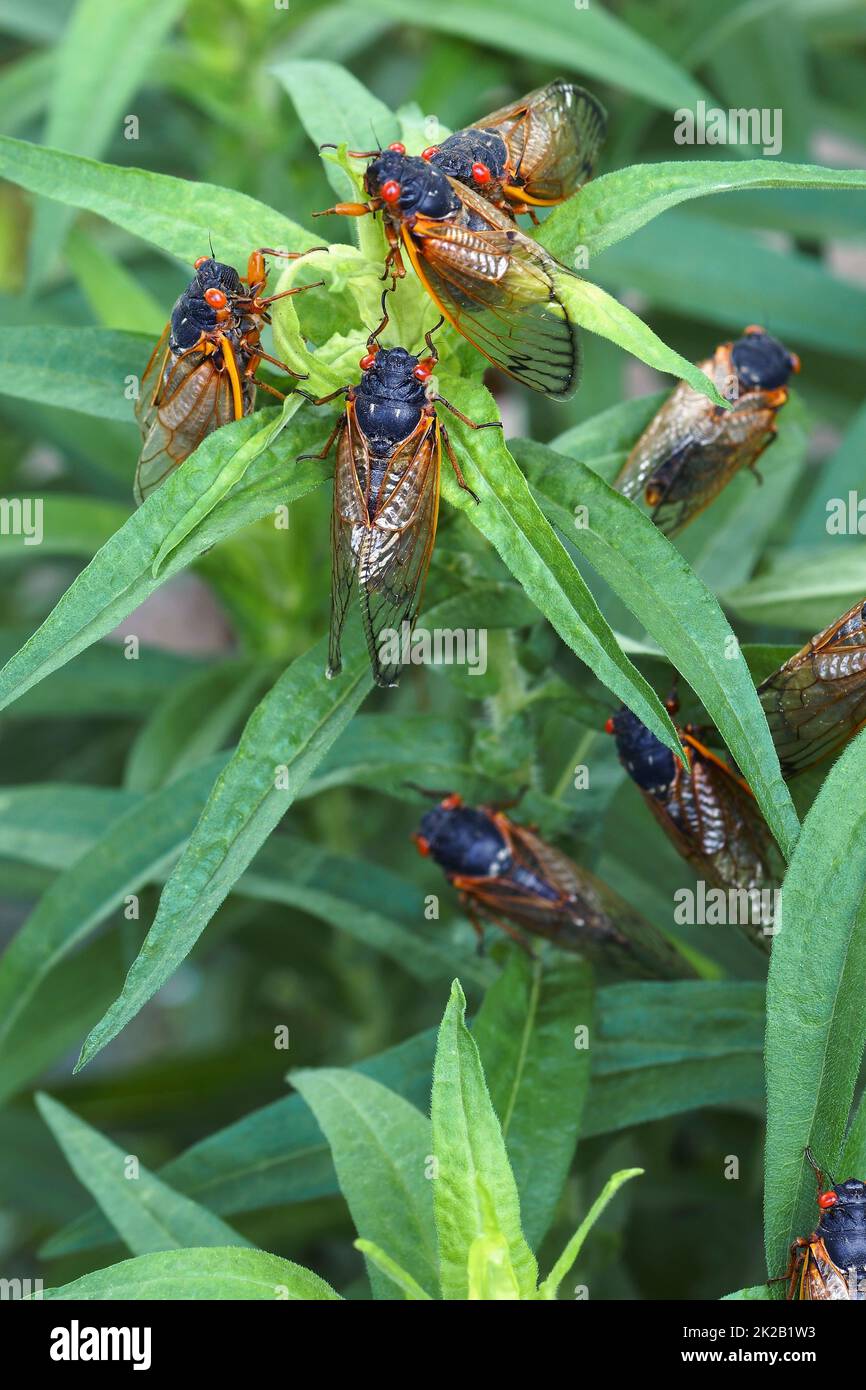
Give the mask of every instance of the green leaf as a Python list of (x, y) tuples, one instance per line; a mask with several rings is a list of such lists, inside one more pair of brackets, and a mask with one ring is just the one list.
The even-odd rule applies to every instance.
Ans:
[[(143, 1255), (157, 1250), (180, 1249), (187, 1245), (208, 1246), (246, 1246), (250, 1244), (210, 1211), (177, 1192), (157, 1178), (132, 1155), (108, 1140), (62, 1105), (43, 1093), (37, 1093), (36, 1102), (40, 1113), (56, 1139), (75, 1174), (92, 1195), (115, 1229), (134, 1255)], [(135, 1165), (134, 1171), (129, 1170), (131, 1160)]]
[[(276, 64), (271, 71), (286, 90), (309, 137), (317, 147), (325, 143), (344, 144), (355, 150), (383, 148), (400, 136), (399, 122), (386, 105), (371, 94), (355, 76), (337, 63), (311, 60), (295, 60)], [(324, 168), (330, 183), (340, 199), (356, 198), (354, 182), (337, 163), (325, 159)]]
[[(783, 853), (789, 857), (800, 828), (790, 795), (781, 777), (776, 752), (746, 664), (736, 638), (713, 595), (696, 576), (676, 548), (635, 505), (615, 491), (587, 467), (570, 460), (566, 462), (544, 446), (525, 441), (516, 446), (517, 456), (528, 472), (544, 510), (646, 627), (699, 697), (752, 788)], [(575, 502), (586, 508), (581, 526), (575, 525)]]
[(293, 417), (302, 403), (302, 397), (294, 394), (287, 397), (275, 419), (270, 419), (232, 455), (227, 460), (208, 486), (173, 526), (163, 541), (153, 561), (152, 572), (156, 578), (169, 556), (196, 530), (214, 509), (243, 479), (254, 461), (272, 446), (277, 437)]
[(79, 1044), (82, 1037), (108, 1005), (122, 983), (124, 962), (117, 940), (103, 939), (92, 943), (63, 963), (63, 968), (50, 974), (36, 990), (10, 1030), (0, 1078), (0, 1105), (31, 1085), (33, 1081)]
[[(488, 990), (472, 1030), (493, 1104), (498, 1115), (519, 1194), (523, 1229), (531, 1248), (537, 1249), (553, 1217), (573, 1156), (589, 1086), (590, 1060), (594, 1043), (592, 975), (587, 963), (558, 955), (530, 960), (523, 951), (512, 950), (503, 972)], [(587, 1042), (578, 1041), (577, 1028), (589, 1029)]]
[(258, 1250), (230, 1247), (226, 1248), (195, 1248), (146, 1254), (89, 1274), (59, 1288), (44, 1290), (41, 1297), (52, 1300), (217, 1301), (221, 1300), (306, 1301), (338, 1300), (339, 1296), (325, 1281), (301, 1266)]
[(6, 1043), (10, 1028), (47, 974), (107, 915), (175, 858), (178, 848), (192, 828), (211, 781), (224, 760), (220, 758), (199, 767), (169, 787), (136, 805), (114, 822), (111, 828), (86, 854), (54, 882), (0, 958), (0, 1048)]
[(652, 305), (690, 317), (699, 302), (701, 317), (720, 326), (723, 337), (730, 339), (731, 324), (738, 328), (756, 317), (772, 326), (773, 332), (803, 354), (806, 372), (812, 365), (807, 346), (862, 359), (866, 354), (863, 329), (866, 324), (866, 288), (834, 274), (812, 255), (775, 249), (750, 230), (727, 226), (696, 214), (671, 213), (663, 222), (654, 223), (590, 263), (592, 276), (616, 291), (643, 293)]
[[(153, 347), (152, 341), (140, 335), (101, 328), (53, 328), (49, 331), (40, 326), (20, 328), (0, 338), (0, 393), (30, 401), (50, 403), (81, 414), (128, 422), (133, 419), (133, 398), (126, 394), (130, 378), (140, 379)], [(130, 478), (135, 466), (130, 459)]]
[(267, 677), (267, 667), (260, 663), (240, 659), (219, 663), (194, 671), (184, 680), (179, 680), (140, 730), (129, 752), (124, 781), (129, 791), (147, 794), (166, 784), (224, 747), (234, 729), (246, 714)]
[[(595, 1041), (590, 1048), (592, 1072), (589, 1097), (583, 1111), (583, 1133), (596, 1136), (711, 1104), (733, 1107), (756, 1104), (763, 1099), (762, 1047), (765, 1022), (763, 986), (751, 981), (724, 982), (636, 983), (607, 987), (598, 992)], [(311, 1200), (338, 1191), (328, 1145), (300, 1096), (290, 1096), (256, 1110), (199, 1142), (160, 1169), (160, 1177), (223, 1215)], [(351, 1069), (372, 1077), (421, 1109), (428, 1104), (436, 1034), (429, 1030), (364, 1061)], [(109, 1230), (98, 1216), (85, 1217), (50, 1239), (43, 1253), (51, 1256), (106, 1241)]]
[[(129, 517), (130, 508), (97, 498), (51, 492), (41, 499), (41, 519), (24, 505), (21, 514), (24, 527), (20, 533), (0, 536), (0, 560), (39, 558), (49, 555), (82, 556), (89, 559)], [(13, 509), (16, 500), (9, 496), (8, 501)]]
[(814, 1225), (815, 1181), (803, 1155), (809, 1144), (831, 1172), (836, 1169), (866, 1038), (866, 1017), (861, 1003), (866, 964), (866, 908), (863, 897), (866, 880), (866, 780), (863, 775), (866, 733), (859, 734), (833, 766), (807, 816), (782, 888), (781, 911), (770, 960), (767, 997), (766, 1069), (768, 1102), (766, 1147), (765, 1230), (768, 1273), (773, 1277), (784, 1272), (790, 1241)]
[(405, 1293), (406, 1301), (430, 1301), (430, 1296), (412, 1277), (409, 1273), (379, 1247), (369, 1240), (359, 1239), (352, 1244), (367, 1258), (368, 1267), (373, 1266)]
[[(454, 432), (460, 437), (464, 470), (469, 483), (480, 498), (480, 506), (468, 501), (447, 470), (443, 470), (443, 492), (448, 500), (461, 508), (479, 531), (488, 538), (538, 608), (573, 651), (675, 753), (680, 747), (670, 719), (651, 687), (622, 652), (580, 574), (534, 500), (524, 478), (498, 432), (474, 431), (455, 423)], [(482, 385), (463, 379), (449, 379), (444, 392), (472, 420), (483, 421), (492, 418), (492, 400)]]
[(314, 423), (293, 421), (279, 439), (279, 454), (268, 448), (256, 459), (239, 485), (210, 513), (190, 537), (174, 552), (156, 580), (152, 574), (153, 561), (172, 522), (197, 501), (221, 466), (262, 426), (264, 413), (225, 426), (207, 437), (199, 448), (116, 532), (69, 587), (45, 622), (0, 672), (0, 707), (6, 705), (115, 627), (141, 604), (157, 587), (227, 536), (317, 486), (323, 475), (317, 463), (296, 464), (293, 459), (320, 435)]
[(244, 194), (213, 185), (132, 168), (116, 166), (7, 137), (0, 137), (0, 176), (32, 192), (98, 214), (188, 265), (207, 251), (210, 239), (219, 258), (243, 269), (250, 251), (262, 245), (301, 251), (320, 245), (322, 240), (274, 210)]
[(763, 985), (749, 981), (685, 981), (668, 983), (635, 982), (609, 986), (599, 992), (595, 1036), (591, 1049), (592, 1074), (589, 1097), (585, 1106), (582, 1132), (585, 1137), (609, 1133), (707, 1105), (756, 1107), (763, 1102), (762, 1052), (765, 1022)]
[(445, 1299), (467, 1299), (469, 1291), (469, 1253), (477, 1237), (499, 1234), (505, 1239), (520, 1294), (526, 1297), (536, 1289), (537, 1265), (521, 1229), (519, 1199), (500, 1127), (486, 1085), (477, 1048), (464, 1023), (465, 999), (459, 982), (455, 981), (440, 1029), (434, 1071), (431, 1107), (433, 1147), (437, 1168), (433, 1197), (439, 1246), (441, 1290)]
[(862, 1094), (854, 1113), (844, 1143), (838, 1164), (838, 1169), (842, 1182), (848, 1177), (866, 1174), (866, 1105)]
[(835, 542), (821, 549), (803, 550), (790, 553), (753, 579), (722, 594), (722, 603), (739, 617), (752, 623), (788, 628), (794, 627), (805, 634), (821, 630), (866, 594), (866, 564), (861, 548), (840, 545), (838, 537)]
[(161, 334), (166, 320), (165, 309), (119, 260), (103, 248), (100, 243), (76, 227), (69, 234), (65, 250), (65, 257), (94, 312), (103, 326), (109, 329), (131, 331), (157, 337)]
[[(87, 650), (73, 663), (57, 671), (45, 681), (25, 694), (7, 713), (6, 719), (67, 718), (78, 715), (118, 718), (145, 717), (176, 683), (184, 682), (200, 665), (177, 654), (152, 648), (147, 650), (145, 660), (126, 660), (123, 646), (107, 640)], [(12, 658), (21, 645), (26, 633), (0, 632), (0, 660)]]
[(595, 284), (577, 277), (559, 275), (556, 281), (558, 294), (576, 324), (612, 341), (652, 367), (687, 381), (691, 387), (726, 409), (731, 405), (720, 394), (712, 381), (692, 363), (670, 348), (639, 318), (624, 305)]
[[(79, 0), (57, 50), (44, 143), (83, 155), (98, 155), (121, 125), (130, 100), (147, 72), (152, 57), (185, 6), (185, 0), (126, 0), (121, 4), (106, 7), (101, 0)], [(66, 212), (50, 205), (38, 205), (31, 242), (30, 285), (42, 283), (53, 266), (70, 219)]]
[(722, 1301), (771, 1301), (781, 1297), (780, 1286), (760, 1285), (745, 1288), (724, 1296)]
[(701, 87), (662, 51), (599, 5), (577, 8), (567, 4), (557, 8), (540, 6), (532, 0), (480, 0), (445, 0), (408, 14), (398, 0), (371, 0), (370, 11), (385, 13), (404, 24), (409, 19), (418, 25), (471, 39), (485, 48), (494, 47), (515, 55), (523, 62), (529, 54), (537, 61), (593, 77), (636, 94), (662, 110), (693, 103), (703, 95)]
[(828, 505), (833, 498), (848, 501), (849, 490), (863, 492), (866, 451), (866, 403), (854, 415), (838, 448), (823, 462), (807, 500), (802, 506), (793, 535), (796, 544), (806, 546), (812, 544), (815, 536), (826, 530), (829, 510)]
[[(428, 1297), (434, 1297), (438, 1288), (436, 1239), (433, 1218), (433, 1196), (426, 1168), (430, 1161), (432, 1138), (429, 1119), (408, 1102), (378, 1082), (351, 1071), (325, 1068), (291, 1073), (290, 1080), (310, 1106), (331, 1147), (337, 1178), (358, 1232), (392, 1257)], [(375, 1298), (395, 1298), (395, 1284), (371, 1261), (368, 1266)]]
[(392, 872), (352, 856), (334, 853), (299, 837), (284, 834), (264, 845), (232, 890), (241, 896), (282, 903), (307, 913), (375, 951), (381, 952), (420, 982), (448, 980), (456, 964), (472, 983), (488, 983), (493, 973), (492, 964), (480, 959), (472, 946), (456, 947), (436, 925), (424, 922), (424, 898), (420, 890)]
[(293, 801), (297, 793), (372, 687), (366, 653), (358, 637), (346, 643), (343, 676), (329, 683), (323, 680), (326, 642), (321, 642), (291, 664), (251, 716), (231, 761), (218, 778), (188, 844), (163, 891), (156, 918), (129, 973), (122, 994), (85, 1041), (76, 1069), (83, 1067), (134, 1017), (186, 957), (212, 916)]
[[(339, 1192), (329, 1146), (310, 1109), (300, 1096), (292, 1094), (256, 1110), (197, 1143), (160, 1169), (160, 1176), (174, 1188), (224, 1214), (312, 1200)], [(429, 1030), (357, 1064), (352, 1071), (376, 1080), (421, 1108), (429, 1103), (431, 1073), (436, 1041), (436, 1030)], [(48, 1240), (42, 1252), (47, 1258), (107, 1242), (111, 1230), (97, 1211), (80, 1218)]]
[(640, 1168), (633, 1168), (619, 1171), (612, 1175), (557, 1261), (550, 1274), (539, 1286), (538, 1297), (545, 1300), (556, 1300), (559, 1287), (574, 1265), (587, 1236), (606, 1207), (626, 1181), (643, 1174), (644, 1170)]
[(795, 188), (852, 189), (866, 192), (866, 170), (848, 170), (757, 159), (738, 161), (680, 161), (668, 163), (635, 165), (598, 177), (581, 190), (578, 196), (552, 211), (538, 238), (554, 256), (570, 265), (577, 246), (585, 246), (591, 259), (667, 210), (691, 198), (748, 188)]

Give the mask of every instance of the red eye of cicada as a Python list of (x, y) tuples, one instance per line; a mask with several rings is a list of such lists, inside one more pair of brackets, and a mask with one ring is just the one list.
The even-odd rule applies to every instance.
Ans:
[(430, 851), (428, 842), (424, 837), (419, 834), (413, 834), (412, 838), (415, 843), (419, 853), (423, 856), (428, 857)]
[(208, 257), (202, 256), (195, 260), (194, 264), (194, 268), (197, 270), (207, 261)]
[(367, 371), (374, 365), (376, 358), (376, 350), (374, 349), (369, 352), (360, 360), (359, 365), (362, 371)]
[(205, 291), (204, 297), (209, 306), (217, 310), (224, 308), (227, 302), (226, 294), (221, 289), (215, 288), (211, 288)]
[(421, 382), (425, 382), (429, 379), (433, 372), (435, 365), (433, 358), (426, 358), (419, 361), (413, 371), (414, 377)]
[(387, 180), (381, 187), (381, 196), (386, 203), (394, 203), (399, 199), (401, 191), (400, 184), (395, 180)]
[(491, 178), (491, 174), (487, 165), (481, 162), (477, 162), (472, 165), (472, 177), (474, 181), (479, 184), (485, 184), (489, 182)]
[(610, 735), (614, 734), (615, 730), (613, 715), (606, 720), (604, 727), (605, 733)]
[(439, 146), (431, 145), (422, 151), (420, 156), (423, 160), (428, 161), (439, 151)]
[(388, 147), (390, 151), (403, 155), (406, 153), (405, 145), (400, 141), (391, 143)]
[(823, 1210), (829, 1209), (837, 1204), (838, 1200), (838, 1196), (834, 1190), (829, 1190), (819, 1195), (818, 1200), (818, 1205)]

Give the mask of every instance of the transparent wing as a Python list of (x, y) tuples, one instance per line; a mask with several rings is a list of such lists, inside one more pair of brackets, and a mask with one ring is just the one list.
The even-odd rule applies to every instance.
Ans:
[[(137, 412), (143, 440), (135, 477), (135, 499), (139, 504), (164, 481), (170, 472), (192, 454), (206, 436), (237, 417), (229, 373), (220, 369), (221, 353), (207, 354), (196, 347), (173, 359), (167, 347), (159, 359), (159, 374), (152, 388), (145, 372)], [(255, 399), (255, 382), (241, 375), (243, 414), (252, 411)]]
[[(775, 412), (781, 402), (779, 393), (750, 392), (740, 397), (730, 412), (719, 407), (681, 381), (639, 437), (614, 483), (616, 489), (633, 500), (646, 499), (653, 521), (666, 535), (674, 535), (704, 510), (740, 469), (754, 464), (771, 438)], [(722, 345), (713, 358), (698, 364), (723, 393), (730, 388), (729, 345)]]
[(575, 83), (557, 80), (476, 123), (479, 128), (496, 129), (508, 147), (508, 166), (513, 185), (505, 189), (521, 201), (549, 206), (569, 198), (592, 177), (607, 127), (606, 112), (594, 96)]
[(403, 229), (404, 243), (417, 274), (445, 317), (487, 358), (525, 386), (560, 400), (569, 397), (577, 387), (580, 361), (578, 335), (557, 291), (557, 278), (569, 273), (515, 227), (508, 229), (492, 223), (502, 215), (453, 179), (452, 184), (472, 214), (473, 227), (421, 218)]
[(866, 722), (866, 622), (863, 617), (866, 605), (862, 600), (807, 644), (760, 685), (758, 694), (767, 717), (784, 775), (792, 776), (824, 758), (851, 738)]
[(347, 408), (348, 426), (341, 441), (335, 485), (332, 531), (333, 564), (331, 646), (331, 670), (339, 670), (339, 642), (353, 580), (357, 579), (364, 629), (376, 683), (387, 686), (395, 684), (400, 672), (399, 652), (404, 623), (415, 625), (437, 528), (441, 443), (436, 415), (425, 415), (416, 430), (398, 445), (386, 461), (372, 458), (350, 402)]

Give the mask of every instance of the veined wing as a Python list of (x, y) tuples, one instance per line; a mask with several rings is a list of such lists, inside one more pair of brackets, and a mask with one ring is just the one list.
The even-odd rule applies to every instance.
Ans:
[(515, 227), (486, 202), (454, 180), (450, 181), (471, 215), (472, 226), (420, 218), (403, 229), (404, 244), (417, 274), (442, 313), (486, 358), (526, 386), (557, 399), (568, 398), (577, 387), (580, 361), (578, 335), (557, 290), (557, 278), (570, 273)]
[(866, 721), (866, 604), (861, 601), (807, 644), (761, 684), (758, 694), (767, 717), (784, 775), (792, 776), (831, 753), (855, 734)]
[(505, 142), (509, 153), (509, 166), (516, 184), (505, 189), (517, 200), (540, 205), (551, 205), (566, 200), (592, 177), (600, 148), (606, 135), (607, 121), (605, 110), (594, 96), (575, 83), (557, 80), (474, 124), (480, 128), (495, 129)]

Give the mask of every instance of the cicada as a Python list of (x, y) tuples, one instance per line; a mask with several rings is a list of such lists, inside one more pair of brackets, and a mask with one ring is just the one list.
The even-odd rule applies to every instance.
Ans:
[(425, 336), (427, 355), (419, 358), (402, 347), (381, 348), (377, 338), (387, 322), (387, 313), (368, 341), (366, 355), (360, 360), (361, 380), (314, 402), (317, 406), (344, 394), (346, 406), (321, 452), (301, 457), (324, 459), (337, 442), (331, 527), (332, 571), (328, 677), (341, 671), (341, 637), (353, 588), (358, 587), (363, 625), (375, 681), (382, 686), (396, 685), (404, 649), (418, 613), (437, 528), (441, 455), (443, 446), (460, 486), (478, 501), (465, 480), (447, 431), (435, 408), (440, 403), (472, 429), (501, 428), (500, 421), (479, 424), (470, 420), (436, 391), (434, 372), (438, 358), (430, 330)]
[(682, 381), (640, 435), (613, 485), (619, 492), (635, 500), (643, 496), (655, 523), (666, 535), (675, 535), (702, 512), (742, 468), (751, 468), (757, 479), (756, 463), (777, 435), (777, 414), (788, 398), (787, 381), (800, 367), (799, 358), (759, 327), (750, 325), (736, 342), (720, 344), (712, 358), (698, 364), (732, 406), (730, 411), (716, 405)]
[[(773, 843), (752, 791), (735, 770), (698, 738), (700, 731), (689, 725), (679, 731), (683, 747), (682, 762), (628, 709), (623, 707), (607, 721), (606, 731), (615, 735), (620, 762), (639, 788), (647, 804), (680, 855), (711, 885), (738, 894), (734, 901), (736, 921), (756, 943), (769, 950), (778, 873)], [(676, 703), (671, 699), (669, 709), (676, 714)]]
[(478, 193), (507, 213), (534, 215), (534, 207), (555, 205), (571, 197), (592, 177), (607, 127), (606, 112), (596, 98), (575, 83), (559, 79), (478, 121), (475, 126), (455, 132), (440, 143), (424, 150), (421, 157), (444, 174)]
[(557, 399), (567, 399), (577, 387), (580, 357), (577, 330), (568, 313), (558, 288), (562, 277), (573, 274), (517, 228), (513, 218), (475, 190), (450, 177), (424, 158), (408, 156), (399, 141), (383, 151), (373, 152), (363, 180), (368, 202), (338, 204), (326, 212), (357, 216), (382, 212), (389, 247), (383, 276), (404, 277), (403, 250), (443, 317), (490, 361), (525, 386)]
[(791, 777), (838, 749), (866, 724), (866, 601), (861, 601), (813, 638), (759, 686), (758, 694), (766, 714), (784, 776)]
[(533, 828), (517, 824), (500, 805), (467, 806), (457, 793), (433, 793), (416, 789), (441, 801), (424, 815), (414, 839), (421, 854), (434, 858), (455, 888), (479, 938), (483, 942), (482, 918), (490, 919), (528, 951), (527, 934), (548, 939), (562, 949), (588, 955), (631, 975), (653, 978), (681, 978), (691, 975), (691, 969), (661, 934), (605, 884), (540, 838)]
[(818, 1186), (817, 1202), (821, 1214), (817, 1228), (808, 1238), (798, 1237), (792, 1245), (790, 1263), (785, 1277), (788, 1282), (787, 1300), (828, 1301), (866, 1301), (866, 1183), (853, 1177), (837, 1185), (827, 1175), (828, 1186), (824, 1191), (825, 1176), (808, 1147), (805, 1154), (815, 1174)]
[(302, 379), (296, 371), (265, 352), (260, 341), (263, 325), (271, 321), (267, 308), (276, 301), (314, 286), (303, 286), (264, 298), (268, 275), (265, 255), (295, 259), (300, 255), (264, 248), (251, 252), (245, 282), (234, 267), (203, 256), (195, 262), (196, 275), (180, 296), (143, 374), (136, 413), (143, 441), (135, 476), (134, 495), (138, 505), (164, 482), (169, 473), (191, 455), (206, 436), (227, 423), (252, 413), (257, 385), (282, 401), (282, 393), (255, 377), (261, 361), (271, 362), (286, 374)]

